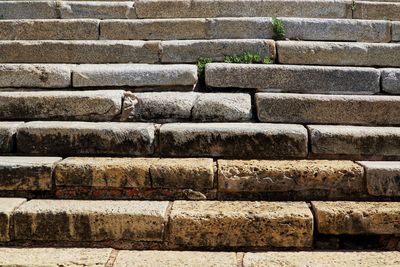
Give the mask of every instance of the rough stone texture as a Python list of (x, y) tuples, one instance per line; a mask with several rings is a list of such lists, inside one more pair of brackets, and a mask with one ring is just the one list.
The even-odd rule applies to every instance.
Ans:
[(206, 0), (182, 0), (178, 1), (172, 0), (137, 0), (135, 4), (138, 18), (158, 18), (201, 17), (205, 18), (214, 17), (269, 17), (273, 16), (290, 17), (345, 18), (351, 18), (351, 1), (338, 1), (328, 0), (324, 1), (290, 0), (284, 2), (285, 8), (282, 8), (282, 1), (276, 0), (261, 1), (263, 0), (241, 1), (219, 0), (220, 1)]
[(0, 153), (9, 153), (13, 151), (14, 147), (14, 142), (13, 138), (16, 132), (18, 127), (23, 125), (25, 123), (21, 122), (7, 122), (4, 121), (0, 122)]
[(312, 206), (316, 220), (316, 226), (319, 233), (324, 234), (340, 235), (341, 234), (349, 234), (353, 235), (360, 234), (391, 234), (400, 234), (400, 206), (398, 202), (342, 202), (312, 202)]
[(65, 241), (100, 241), (111, 240), (116, 241), (120, 240), (141, 241), (162, 241), (162, 237), (164, 232), (168, 202), (142, 201), (89, 201), (67, 200), (33, 200), (24, 204), (14, 212), (14, 216), (15, 240), (22, 240)]
[(152, 181), (152, 186), (155, 188), (170, 188), (174, 189), (179, 188), (187, 188), (200, 190), (213, 188), (214, 178), (214, 165), (212, 159), (198, 159), (160, 159), (150, 166), (150, 174)]
[(58, 19), (56, 8), (56, 2), (54, 1), (0, 1), (0, 18), (7, 20), (16, 19)]
[(0, 40), (97, 40), (99, 37), (99, 22), (96, 20), (91, 20), (88, 19), (84, 20), (0, 20)]
[(167, 40), (190, 39), (207, 39), (207, 34), (206, 19), (156, 19), (158, 20), (150, 19), (145, 19), (143, 20), (115, 20), (103, 21), (100, 23), (101, 31), (100, 39), (111, 39), (124, 40), (128, 39), (139, 40)]
[(400, 22), (392, 22), (392, 41), (396, 42), (400, 42)]
[[(26, 201), (25, 199), (17, 198), (0, 198), (0, 242), (3, 242), (10, 241), (10, 231), (9, 233), (11, 218), (13, 211)], [(2, 254), (0, 252), (0, 263), (1, 261), (1, 256)]]
[(269, 18), (254, 18), (249, 17), (245, 18), (216, 18), (206, 19), (209, 24), (209, 37), (213, 39), (242, 39), (246, 38), (251, 39), (272, 39), (274, 36), (274, 31), (272, 25), (272, 20)]
[(0, 41), (0, 62), (7, 63), (93, 63), (126, 63), (130, 62), (139, 63), (153, 63), (158, 62), (159, 42), (153, 41), (122, 41), (106, 40), (98, 41), (94, 40), (88, 41), (56, 41)]
[(7, 87), (48, 88), (63, 88), (71, 86), (71, 66), (62, 64), (55, 65), (45, 64), (0, 64), (0, 87)]
[(353, 14), (353, 18), (360, 19), (369, 19), (388, 20), (392, 20), (396, 21), (400, 20), (400, 3), (393, 1), (391, 3), (373, 2), (356, 1), (356, 7)]
[(231, 267), (236, 266), (236, 253), (230, 252), (213, 252), (181, 251), (120, 251), (114, 264), (115, 267), (144, 267), (165, 266), (172, 267), (201, 266), (226, 267)]
[(243, 39), (241, 40), (183, 40), (163, 41), (161, 42), (162, 50), (161, 62), (166, 63), (195, 63), (202, 57), (209, 58), (215, 61), (223, 61), (226, 55), (236, 55), (248, 52), (259, 54), (262, 58), (266, 57), (275, 58), (275, 42), (271, 40)]
[(305, 157), (307, 154), (307, 131), (302, 125), (289, 125), (250, 123), (221, 123), (217, 124), (213, 123), (174, 123), (162, 125), (160, 131), (160, 145), (161, 155), (166, 156), (177, 156), (181, 157), (200, 156), (224, 157), (233, 158), (294, 158)]
[(252, 110), (251, 97), (249, 94), (237, 93), (208, 93), (206, 94), (201, 94), (197, 99), (192, 110), (192, 119), (196, 121), (212, 121), (216, 122), (220, 121), (227, 122), (244, 121), (248, 121), (252, 119)]
[(83, 65), (76, 67), (73, 71), (73, 80), (72, 82), (74, 87), (87, 87), (110, 86), (127, 86), (134, 87), (157, 86), (185, 86), (194, 85), (197, 81), (197, 69), (195, 65), (161, 65), (139, 64), (123, 64), (109, 65), (105, 64), (103, 65)]
[(59, 8), (60, 15), (62, 19), (86, 18), (109, 19), (135, 19), (136, 17), (134, 6), (134, 2), (89, 2), (91, 1), (83, 2), (62, 1)]
[(96, 267), (105, 266), (111, 254), (112, 250), (111, 248), (100, 249), (84, 248), (0, 248), (0, 265), (6, 267), (18, 266), (31, 267), (56, 266), (72, 267), (79, 266), (87, 266)]
[(151, 188), (150, 171), (150, 166), (154, 160), (142, 158), (104, 158), (98, 157), (94, 158), (76, 157), (72, 157), (62, 161), (55, 167), (54, 175), (57, 186), (82, 186), (93, 187), (116, 188)]
[(400, 139), (400, 128), (392, 127), (373, 127), (351, 126), (314, 125), (309, 125), (308, 127), (310, 132), (311, 148), (312, 153), (319, 156), (328, 155), (336, 155), (353, 156), (357, 158), (364, 156), (384, 156), (388, 157), (393, 156), (400, 156), (400, 149), (399, 145)]
[(154, 148), (154, 125), (150, 123), (119, 123), (107, 122), (101, 123), (79, 122), (71, 122), (67, 123), (58, 121), (51, 122), (38, 121), (26, 123), (18, 129), (17, 136), (17, 147), (19, 152), (29, 154), (54, 155), (64, 156), (65, 155), (102, 155), (106, 154), (119, 155), (134, 155), (136, 156), (153, 154)]
[(312, 252), (275, 252), (253, 253), (245, 253), (243, 261), (243, 267), (250, 267), (265, 266), (266, 262), (268, 267), (294, 267), (315, 266), (348, 267), (361, 266), (366, 267), (387, 266), (394, 267), (400, 265), (400, 252), (375, 252), (371, 251), (365, 252), (354, 252), (350, 251), (342, 252), (333, 251), (327, 252), (314, 251)]
[(390, 68), (386, 68), (388, 69), (382, 69), (381, 73), (382, 89), (385, 92), (391, 94), (400, 94), (400, 69)]
[(400, 125), (400, 97), (392, 96), (359, 96), (299, 94), (277, 93), (258, 93), (256, 96), (256, 102), (258, 117), (261, 122), (275, 122), (311, 124), (340, 124), (363, 125)]
[(169, 237), (172, 244), (180, 246), (197, 247), (295, 247), (303, 248), (304, 247), (311, 247), (312, 243), (313, 228), (312, 213), (304, 202), (287, 202), (283, 203), (273, 202), (262, 202), (198, 201), (194, 202), (184, 201), (175, 201), (173, 205), (170, 217), (170, 232)]
[(61, 158), (55, 157), (13, 157), (15, 156), (8, 157), (2, 156), (0, 159), (0, 190), (23, 190), (32, 191), (39, 190), (44, 191), (51, 190), (52, 186), (52, 176), (53, 170), (57, 162), (61, 160)]
[(369, 68), (339, 67), (317, 66), (271, 65), (211, 63), (207, 64), (205, 72), (206, 80), (206, 84), (212, 87), (251, 88), (255, 88), (259, 91), (278, 92), (324, 93), (357, 94), (373, 94), (380, 91), (380, 70)]
[(222, 160), (218, 160), (218, 167), (219, 191), (226, 192), (281, 192), (294, 191), (321, 190), (334, 191), (337, 195), (344, 194), (351, 195), (355, 193), (361, 193), (365, 192), (364, 177), (364, 171), (362, 167), (350, 161), (305, 160), (293, 161), (276, 161), (254, 160), (244, 161), (234, 160), (230, 161)]
[(291, 18), (282, 18), (286, 32), (286, 38), (297, 40), (345, 41), (368, 42), (391, 42), (390, 23), (386, 21), (374, 21), (333, 19)]
[(360, 161), (358, 163), (365, 167), (367, 186), (368, 191), (371, 195), (378, 196), (390, 196), (388, 197), (396, 196), (400, 196), (400, 162), (395, 161), (391, 162), (383, 161)]
[(50, 120), (52, 119), (67, 120), (109, 121), (118, 116), (121, 112), (124, 91), (38, 91), (36, 92), (0, 92), (0, 119), (9, 119), (30, 120), (41, 119)]
[(332, 42), (313, 42), (291, 41), (277, 41), (277, 49), (280, 63), (285, 64), (316, 65), (339, 65), (362, 66), (383, 66), (400, 67), (400, 46), (396, 44), (360, 43)]

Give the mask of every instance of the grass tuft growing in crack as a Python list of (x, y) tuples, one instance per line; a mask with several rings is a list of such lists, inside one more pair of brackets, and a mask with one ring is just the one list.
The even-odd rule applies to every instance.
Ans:
[(283, 21), (276, 17), (272, 17), (272, 24), (275, 35), (275, 38), (279, 40), (285, 40), (286, 36), (286, 30)]
[(268, 57), (263, 58), (259, 55), (260, 54), (247, 52), (240, 55), (225, 56), (224, 58), (224, 62), (227, 63), (232, 63), (251, 64), (271, 64), (272, 62), (272, 60)]
[(212, 59), (203, 57), (202, 57), (198, 59), (197, 65), (198, 79), (200, 83), (204, 84), (205, 82), (205, 70), (206, 64), (213, 62), (212, 61)]

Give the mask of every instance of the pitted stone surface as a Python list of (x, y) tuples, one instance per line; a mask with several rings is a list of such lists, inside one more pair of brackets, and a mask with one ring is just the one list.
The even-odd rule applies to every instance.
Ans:
[(241, 39), (246, 38), (250, 39), (252, 38), (267, 39), (271, 39), (274, 37), (274, 33), (272, 25), (272, 20), (269, 18), (254, 18), (250, 17), (242, 18), (235, 17), (237, 18), (211, 18), (207, 19), (209, 26), (209, 34), (210, 38), (217, 39)]
[[(12, 214), (16, 208), (17, 208), (23, 203), (27, 200), (26, 199), (18, 198), (0, 198), (0, 242), (3, 242), (10, 241), (10, 228), (11, 218)], [(1, 252), (0, 254), (0, 263), (1, 261)]]
[(395, 1), (391, 1), (387, 3), (372, 1), (374, 2), (356, 1), (356, 7), (354, 11), (353, 18), (360, 19), (368, 19), (391, 20), (396, 21), (400, 20), (400, 3)]
[(392, 22), (392, 41), (396, 42), (400, 42), (400, 22)]
[(4, 121), (0, 122), (0, 152), (3, 153), (8, 153), (12, 152), (15, 147), (13, 138), (17, 131), (18, 127), (23, 125), (25, 123), (21, 122), (11, 122)]
[(58, 17), (56, 9), (56, 1), (0, 1), (0, 17), (5, 20), (20, 19), (57, 19)]
[(395, 68), (388, 68), (386, 69), (382, 69), (381, 74), (382, 86), (382, 90), (387, 93), (400, 95), (400, 70)]
[(85, 18), (108, 19), (135, 19), (136, 15), (133, 2), (123, 2), (125, 1), (117, 2), (90, 2), (92, 1), (79, 2), (61, 1), (60, 5), (58, 8), (60, 15), (62, 19)]

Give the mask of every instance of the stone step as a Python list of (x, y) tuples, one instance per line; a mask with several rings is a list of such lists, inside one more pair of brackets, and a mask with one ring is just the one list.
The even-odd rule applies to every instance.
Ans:
[(400, 20), (400, 2), (392, 0), (387, 2), (373, 1), (369, 2), (364, 0), (360, 1), (356, 0), (355, 3), (355, 8), (353, 12), (353, 18), (358, 19), (384, 19), (391, 20), (395, 21)]
[(258, 119), (262, 122), (274, 122), (289, 123), (312, 124), (339, 124), (362, 125), (400, 125), (400, 96), (366, 96), (332, 95), (299, 94), (277, 93), (257, 93), (255, 97)]
[(324, 42), (289, 41), (277, 41), (277, 51), (279, 58), (279, 62), (283, 64), (314, 65), (330, 65), (353, 66), (369, 66), (392, 67), (400, 67), (400, 45), (395, 43), (387, 44), (365, 43)]
[(276, 92), (312, 93), (333, 94), (374, 94), (380, 92), (380, 71), (373, 68), (349, 67), (313, 66), (282, 65), (264, 64), (241, 64), (219, 63), (206, 64), (205, 75), (205, 81), (208, 86), (216, 88), (232, 88), (257, 89), (257, 91)]

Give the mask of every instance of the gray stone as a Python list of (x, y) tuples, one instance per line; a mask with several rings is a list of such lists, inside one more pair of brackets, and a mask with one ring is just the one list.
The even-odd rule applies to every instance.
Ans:
[(209, 58), (215, 61), (223, 61), (225, 56), (230, 55), (239, 55), (248, 52), (259, 54), (262, 58), (267, 57), (274, 59), (275, 55), (275, 43), (271, 40), (244, 39), (242, 40), (183, 40), (163, 41), (161, 42), (162, 50), (161, 62), (166, 63), (196, 63), (201, 57), (205, 58)]
[(0, 1), (0, 18), (5, 20), (20, 19), (57, 19), (58, 17), (56, 9), (56, 1)]
[(73, 71), (73, 80), (72, 82), (74, 87), (87, 87), (110, 86), (148, 87), (153, 86), (193, 86), (197, 81), (197, 69), (195, 65), (162, 65), (140, 64), (119, 64), (109, 65), (111, 64), (93, 65), (78, 65)]
[(392, 96), (354, 96), (332, 95), (299, 94), (277, 93), (256, 93), (256, 102), (258, 117), (261, 122), (274, 122), (312, 124), (340, 124), (363, 125), (400, 125), (400, 97)]
[(0, 87), (15, 87), (38, 88), (65, 88), (71, 86), (71, 70), (72, 66), (68, 65), (60, 64), (56, 65), (44, 64), (0, 64)]
[(360, 161), (358, 163), (365, 167), (367, 186), (368, 191), (371, 195), (378, 196), (390, 196), (388, 197), (400, 196), (400, 162), (396, 161), (390, 161), (392, 162), (384, 161)]
[(77, 242), (86, 241), (105, 241), (110, 240), (117, 241), (121, 240), (132, 241), (162, 241), (166, 219), (168, 202), (142, 201), (90, 201), (68, 200), (32, 200), (19, 207), (14, 213), (15, 240), (69, 241)]
[(122, 106), (122, 99), (124, 95), (124, 91), (47, 91), (25, 92), (0, 92), (0, 119), (27, 120), (43, 119), (46, 120), (78, 120), (101, 121), (109, 121), (120, 115)]
[(67, 123), (58, 121), (51, 122), (38, 121), (26, 123), (19, 128), (17, 134), (17, 147), (19, 152), (29, 154), (54, 155), (102, 155), (106, 154), (115, 155), (151, 155), (154, 151), (154, 125), (150, 123), (128, 123), (106, 122), (101, 123), (85, 122), (71, 122)]
[(211, 87), (250, 88), (254, 88), (259, 91), (278, 92), (324, 93), (357, 94), (373, 94), (380, 91), (380, 70), (369, 68), (339, 67), (317, 66), (269, 65), (212, 63), (207, 65), (205, 72), (206, 80), (206, 84)]
[(143, 19), (141, 20), (108, 20), (100, 22), (101, 35), (101, 39), (111, 39), (124, 40), (128, 39), (137, 40), (167, 40), (190, 39), (207, 39), (207, 34), (206, 19)]
[(392, 43), (388, 44), (344, 42), (320, 42), (286, 41), (277, 41), (277, 47), (278, 55), (280, 63), (285, 64), (316, 65), (334, 65), (357, 66), (377, 66), (400, 67), (400, 45)]
[(3, 153), (9, 153), (13, 151), (15, 147), (14, 146), (14, 136), (17, 131), (18, 127), (23, 125), (25, 123), (21, 122), (9, 122), (3, 121), (1, 122), (0, 123), (0, 152)]
[(0, 62), (7, 63), (93, 63), (127, 63), (131, 62), (138, 63), (154, 63), (159, 61), (159, 42), (153, 41), (124, 41), (104, 40), (100, 41), (96, 40), (88, 41), (0, 41)]
[[(0, 198), (0, 242), (3, 242), (10, 241), (10, 226), (12, 218), (12, 215), (15, 209), (19, 207), (20, 205), (26, 201), (26, 199), (18, 198)], [(0, 259), (2, 254), (0, 252)]]
[(133, 2), (89, 2), (91, 1), (84, 2), (62, 1), (58, 8), (62, 19), (88, 18), (105, 19), (135, 19), (136, 15)]
[(162, 125), (160, 129), (160, 147), (162, 156), (178, 156), (180, 157), (201, 156), (238, 158), (294, 158), (305, 157), (307, 154), (307, 131), (303, 126), (298, 125), (265, 124), (259, 123), (174, 123)]
[(209, 37), (213, 39), (271, 39), (275, 36), (272, 24), (272, 20), (269, 18), (248, 18), (215, 18), (207, 19), (209, 26)]
[(311, 150), (314, 155), (321, 156), (331, 156), (340, 155), (350, 157), (360, 158), (366, 156), (373, 156), (378, 158), (385, 157), (396, 157), (400, 156), (400, 146), (398, 145), (400, 142), (400, 128), (394, 127), (374, 127), (352, 126), (313, 125), (308, 126), (310, 132), (311, 144)]
[(382, 69), (381, 72), (381, 76), (382, 90), (387, 93), (392, 94), (400, 94), (400, 69), (392, 68), (388, 68), (386, 69)]
[(387, 20), (400, 21), (400, 3), (392, 0), (391, 2), (372, 2), (356, 1), (356, 7), (353, 13), (353, 18), (358, 19), (370, 19), (383, 20)]
[(400, 22), (392, 22), (392, 41), (396, 42), (400, 42)]
[(2, 156), (0, 159), (0, 190), (8, 190), (47, 191), (52, 189), (52, 176), (53, 170), (57, 162), (61, 160), (61, 158), (55, 157), (23, 157), (7, 156), (9, 157)]

